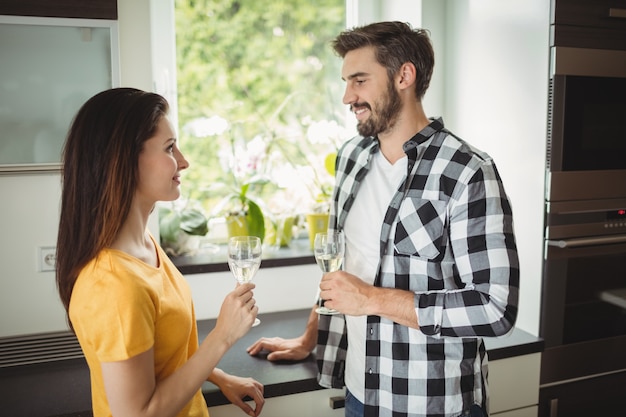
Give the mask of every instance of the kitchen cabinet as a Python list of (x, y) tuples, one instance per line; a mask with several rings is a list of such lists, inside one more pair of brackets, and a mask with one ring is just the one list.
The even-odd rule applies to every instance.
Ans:
[(82, 104), (95, 93), (119, 85), (119, 62), (117, 22), (112, 20), (33, 17), (0, 15), (0, 48), (2, 55), (0, 98), (0, 172), (59, 170), (61, 151), (71, 120)]
[[(600, 416), (612, 416), (623, 415), (624, 405), (624, 392), (626, 385), (626, 371), (613, 373), (585, 379), (574, 380), (565, 383), (542, 386), (539, 398), (539, 417), (577, 417)], [(591, 356), (590, 361), (595, 360)]]
[(83, 0), (2, 0), (0, 3), (0, 15), (36, 16), (45, 17), (79, 18), (92, 19), (117, 19), (117, 0), (91, 0), (87, 1)]
[(626, 0), (552, 0), (551, 31), (551, 44), (555, 46), (613, 49), (626, 50)]
[(489, 362), (490, 413), (491, 417), (537, 417), (537, 408), (539, 397), (539, 388), (541, 357), (541, 353), (534, 353)]
[(118, 14), (117, 0), (1, 0), (0, 5), (0, 49), (3, 55), (3, 64), (0, 68), (0, 78), (2, 82), (0, 89), (0, 173), (22, 171), (55, 171), (59, 169), (62, 146), (71, 120), (82, 103), (97, 92), (119, 85), (120, 72), (117, 22)]

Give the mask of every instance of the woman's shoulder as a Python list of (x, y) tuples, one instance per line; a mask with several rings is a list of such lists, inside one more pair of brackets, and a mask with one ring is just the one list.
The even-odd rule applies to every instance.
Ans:
[(104, 249), (95, 257), (83, 267), (79, 274), (73, 290), (73, 298), (75, 293), (78, 295), (84, 292), (92, 296), (100, 294), (106, 294), (110, 297), (124, 297), (134, 292), (145, 292), (149, 286), (146, 282), (146, 265), (138, 259), (117, 250)]
[[(99, 315), (111, 308), (118, 309), (122, 306), (152, 305), (158, 297), (158, 288), (150, 284), (141, 273), (141, 269), (128, 268), (125, 264), (126, 260), (123, 256), (121, 262), (119, 254), (108, 250), (103, 250), (83, 268), (79, 274), (73, 289), (70, 301), (70, 319), (77, 312), (76, 316), (83, 315), (91, 316), (95, 314)], [(129, 265), (140, 264), (138, 259), (135, 263), (130, 261)]]

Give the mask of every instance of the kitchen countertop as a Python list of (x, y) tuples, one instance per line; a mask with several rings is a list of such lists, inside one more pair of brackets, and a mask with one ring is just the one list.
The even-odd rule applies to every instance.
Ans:
[[(0, 409), (3, 415), (15, 417), (26, 416), (91, 417), (90, 404), (89, 371), (84, 359), (74, 359), (35, 365), (28, 365), (0, 369)], [(271, 398), (321, 389), (316, 380), (317, 370), (313, 354), (304, 360), (296, 362), (268, 362), (263, 354), (258, 357), (252, 357), (246, 353), (246, 348), (260, 337), (278, 336), (288, 338), (300, 335), (303, 330), (309, 314), (309, 309), (274, 313), (260, 314), (261, 324), (254, 328), (231, 348), (219, 363), (219, 367), (232, 374), (254, 378), (264, 384), (265, 398)], [(541, 339), (519, 329), (504, 337), (484, 340), (491, 361), (543, 351), (543, 343)], [(202, 388), (209, 407), (229, 403), (216, 386), (207, 382)], [(215, 320), (199, 320), (198, 325), (200, 340), (213, 328)]]

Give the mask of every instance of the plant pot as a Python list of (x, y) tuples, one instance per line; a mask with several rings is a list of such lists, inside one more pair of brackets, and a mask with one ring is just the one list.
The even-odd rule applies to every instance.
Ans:
[(202, 236), (196, 235), (190, 235), (182, 231), (178, 231), (176, 241), (172, 242), (161, 242), (161, 245), (167, 254), (175, 256), (194, 256), (199, 250)]
[(295, 220), (295, 216), (280, 216), (272, 220), (268, 219), (268, 223), (266, 223), (266, 230), (265, 243), (272, 246), (281, 247), (287, 247), (290, 245), (293, 235), (293, 228)]
[(249, 231), (246, 216), (244, 215), (229, 215), (225, 217), (227, 230), (229, 237), (238, 236), (249, 236)]
[(315, 236), (318, 233), (322, 232), (326, 232), (328, 228), (329, 218), (329, 213), (310, 213), (306, 215), (310, 245), (311, 249), (313, 249)]

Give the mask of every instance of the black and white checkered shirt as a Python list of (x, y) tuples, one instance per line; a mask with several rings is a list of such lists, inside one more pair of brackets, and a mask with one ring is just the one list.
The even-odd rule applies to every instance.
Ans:
[[(367, 317), (365, 371), (365, 416), (429, 416), (456, 417), (468, 411), (473, 403), (487, 408), (487, 357), (482, 338), (504, 335), (513, 327), (517, 315), (519, 267), (510, 205), (494, 163), (490, 157), (444, 129), (442, 119), (436, 119), (403, 146), (408, 156), (408, 176), (395, 194), (386, 213), (380, 237), (380, 260), (374, 286), (404, 289), (415, 293), (414, 304), (420, 327), (416, 330), (377, 316)], [(342, 229), (360, 184), (368, 171), (372, 154), (379, 151), (377, 138), (354, 137), (343, 146), (337, 158), (336, 181), (330, 228)], [(320, 385), (327, 387), (342, 387), (347, 343), (345, 320), (342, 315), (320, 316), (317, 352)]]

